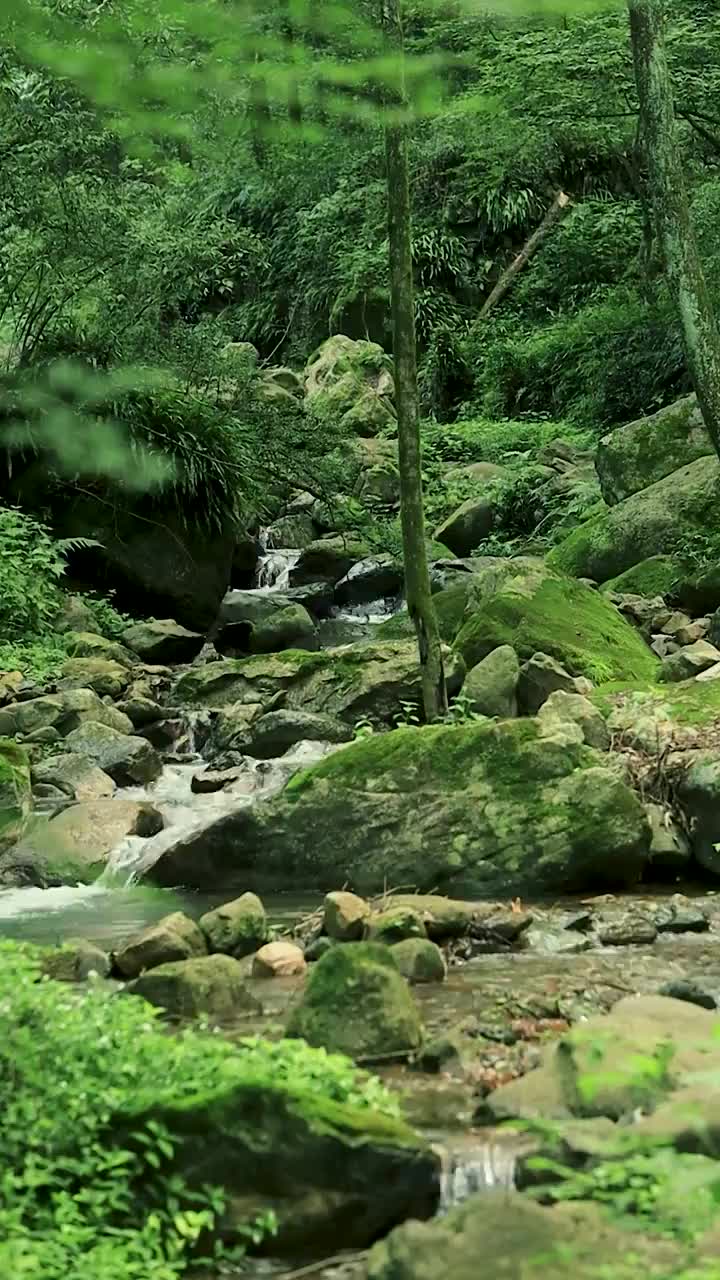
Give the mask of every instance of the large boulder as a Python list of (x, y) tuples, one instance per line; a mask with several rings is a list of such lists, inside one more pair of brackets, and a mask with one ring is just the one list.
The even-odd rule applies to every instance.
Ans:
[(0, 853), (17, 841), (27, 820), (31, 805), (31, 790), (29, 765), (27, 755), (19, 745), (12, 741), (0, 739)]
[(472, 712), (493, 717), (508, 718), (517, 715), (517, 691), (520, 674), (520, 665), (514, 649), (508, 645), (502, 645), (491, 652), (468, 672), (463, 688), (463, 693)]
[(34, 784), (48, 785), (56, 788), (71, 799), (79, 801), (91, 801), (111, 797), (115, 790), (115, 784), (112, 778), (87, 757), (71, 752), (67, 752), (37, 761), (32, 767), (32, 780)]
[(611, 506), (663, 479), (672, 473), (700, 458), (712, 455), (713, 450), (696, 397), (692, 394), (653, 414), (622, 426), (603, 437), (598, 446), (595, 465), (600, 481), (603, 499)]
[(189, 663), (198, 655), (203, 645), (204, 639), (203, 635), (182, 626), (172, 619), (153, 620), (137, 622), (125, 630), (122, 637), (124, 645), (146, 663), (163, 665)]
[[(491, 480), (482, 492), (465, 500), (436, 528), (434, 535), (436, 541), (446, 546), (455, 554), (462, 557), (470, 555), (493, 529), (495, 523), (496, 501)], [(502, 469), (498, 468), (498, 473), (502, 475)]]
[(240, 959), (257, 951), (268, 939), (268, 923), (262, 901), (253, 893), (245, 893), (240, 897), (206, 913), (200, 918), (199, 926), (206, 938), (211, 952), (228, 954)]
[(146, 739), (118, 731), (104, 724), (90, 720), (69, 733), (66, 740), (71, 752), (84, 756), (92, 761), (119, 785), (147, 784), (158, 777), (162, 768), (162, 762), (158, 753)]
[(608, 600), (590, 587), (551, 570), (541, 561), (529, 558), (493, 563), (472, 575), (464, 621), (454, 643), (468, 666), (472, 667), (501, 645), (511, 645), (522, 661), (540, 652), (555, 658), (574, 676), (584, 676), (598, 683), (616, 680), (651, 681), (659, 668), (658, 661), (637, 632)]
[(153, 518), (130, 509), (122, 510), (99, 497), (80, 497), (74, 492), (72, 501), (58, 501), (56, 527), (63, 536), (91, 538), (97, 546), (82, 553), (82, 575), (91, 586), (103, 585), (109, 577), (117, 591), (120, 607), (129, 606), (133, 612), (173, 619), (195, 631), (203, 631), (212, 624), (223, 596), (229, 585), (237, 536), (236, 530), (228, 520), (224, 527), (211, 531), (203, 528), (200, 521), (189, 523), (180, 512), (167, 508), (153, 512)]
[[(241, 705), (327, 714), (352, 725), (365, 715), (378, 724), (392, 723), (403, 702), (420, 703), (420, 678), (417, 651), (415, 643), (405, 641), (380, 644), (360, 643), (314, 653), (288, 651), (282, 654), (221, 661), (185, 673), (175, 685), (174, 700), (178, 704), (217, 710)], [(450, 694), (459, 690), (464, 672), (461, 660), (448, 652), (446, 656), (446, 676)]]
[(408, 1221), (374, 1246), (368, 1259), (367, 1280), (551, 1280), (599, 1280), (599, 1276), (613, 1276), (614, 1280), (634, 1280), (640, 1273), (649, 1280), (664, 1280), (683, 1271), (678, 1246), (668, 1239), (630, 1229), (606, 1216), (597, 1204), (569, 1202), (550, 1209), (517, 1194), (493, 1195), (480, 1193), (431, 1223)]
[(205, 889), (324, 888), (329, 884), (344, 884), (362, 894), (382, 893), (388, 885), (413, 885), (428, 892), (436, 888), (475, 896), (586, 891), (632, 884), (638, 880), (649, 854), (649, 826), (641, 803), (601, 755), (565, 735), (545, 737), (538, 722), (529, 720), (403, 729), (352, 744), (294, 777), (283, 793), (215, 819), (201, 832), (183, 835), (163, 851), (148, 874), (156, 883)]
[(391, 361), (379, 345), (368, 341), (351, 339), (339, 333), (327, 339), (310, 358), (305, 371), (305, 394), (307, 402), (317, 416), (338, 425), (344, 434), (371, 437), (396, 424), (393, 403), (394, 389)]
[(67, 659), (62, 666), (59, 689), (90, 689), (100, 697), (120, 698), (127, 689), (131, 679), (131, 673), (126, 666), (111, 659), (99, 657), (77, 657)]
[(346, 576), (356, 562), (366, 559), (370, 554), (370, 546), (356, 536), (344, 535), (333, 536), (316, 540), (303, 549), (297, 563), (290, 571), (289, 580), (293, 588), (320, 581), (336, 583)]
[(143, 929), (130, 937), (116, 953), (114, 959), (116, 968), (124, 978), (135, 978), (146, 970), (177, 961), (205, 956), (207, 950), (205, 937), (200, 927), (182, 912), (173, 912), (156, 923)]
[(304, 605), (283, 593), (270, 593), (254, 590), (235, 590), (227, 593), (222, 603), (215, 631), (214, 642), (219, 652), (224, 654), (276, 652), (291, 648), (312, 650), (317, 648), (317, 638), (314, 620)]
[(91, 631), (77, 631), (65, 636), (65, 642), (68, 653), (71, 657), (82, 658), (102, 658), (116, 662), (123, 666), (130, 668), (138, 663), (138, 657), (123, 645)]
[(302, 710), (278, 710), (269, 712), (253, 721), (248, 731), (247, 754), (260, 759), (269, 759), (279, 756), (302, 741), (316, 741), (338, 744), (352, 740), (352, 732), (348, 725), (334, 716)]
[(370, 943), (360, 943), (351, 947), (335, 947), (318, 961), (311, 971), (305, 990), (290, 1015), (286, 1034), (305, 1039), (309, 1044), (358, 1059), (406, 1054), (419, 1047), (422, 1036), (420, 1015), (407, 986), (388, 948)]
[(260, 1003), (247, 989), (244, 970), (238, 961), (229, 956), (218, 954), (162, 964), (145, 972), (128, 984), (126, 994), (140, 997), (160, 1008), (171, 1018), (186, 1020), (204, 1017), (217, 1022), (231, 1022), (239, 1016), (262, 1012)]
[(488, 1096), (483, 1109), (487, 1117), (495, 1120), (548, 1118), (564, 1116), (588, 1117), (605, 1116), (615, 1120), (632, 1117), (639, 1107), (649, 1111), (667, 1094), (692, 1082), (695, 1073), (716, 1071), (720, 1065), (720, 1045), (716, 1033), (716, 1015), (687, 1001), (657, 995), (627, 997), (619, 1001), (608, 1015), (598, 1015), (576, 1025), (557, 1042), (545, 1049), (541, 1065), (524, 1077), (501, 1087)]
[(364, 559), (354, 564), (345, 576), (336, 584), (334, 594), (336, 602), (342, 606), (351, 606), (365, 604), (382, 598), (395, 597), (401, 593), (403, 582), (403, 567), (388, 554)]
[(149, 804), (118, 796), (79, 802), (67, 807), (49, 820), (38, 819), (28, 828), (21, 840), (0, 859), (0, 882), (7, 884), (32, 884), (43, 887), (61, 884), (93, 881), (104, 869), (111, 853), (127, 836), (151, 837), (163, 829), (163, 820), (158, 811)]
[(132, 724), (129, 718), (112, 706), (106, 705), (92, 689), (71, 689), (57, 694), (49, 695), (11, 704), (0, 709), (0, 733), (11, 735), (27, 735), (39, 729), (54, 728), (62, 736), (66, 736), (87, 722), (100, 723), (120, 734), (132, 732)]
[(714, 457), (702, 457), (609, 508), (601, 510), (564, 539), (549, 555), (548, 562), (551, 566), (577, 577), (586, 577), (603, 584), (652, 556), (673, 553), (698, 534), (704, 536), (718, 528), (718, 498), (720, 494), (720, 462)]
[(178, 1099), (176, 1082), (158, 1080), (156, 1089), (139, 1091), (135, 1104), (113, 1118), (112, 1128), (124, 1145), (127, 1133), (143, 1132), (153, 1120), (177, 1135), (176, 1170), (193, 1190), (217, 1185), (226, 1191), (221, 1235), (230, 1244), (247, 1245), (247, 1226), (260, 1212), (274, 1211), (279, 1230), (267, 1243), (273, 1255), (293, 1258), (326, 1257), (329, 1250), (366, 1247), (406, 1218), (425, 1219), (434, 1212), (439, 1198), (440, 1156), (402, 1120), (382, 1112), (354, 1091), (347, 1100), (347, 1081), (353, 1081), (349, 1062), (340, 1086), (329, 1076), (325, 1058), (297, 1044), (260, 1045), (240, 1040), (225, 1055), (221, 1044), (215, 1051), (216, 1068), (199, 1053), (201, 1081)]

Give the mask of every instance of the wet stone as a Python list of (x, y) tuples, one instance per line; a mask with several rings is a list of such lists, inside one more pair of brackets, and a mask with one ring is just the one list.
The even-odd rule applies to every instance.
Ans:
[(658, 995), (669, 997), (687, 1002), (708, 1010), (715, 1010), (718, 1006), (716, 995), (709, 990), (705, 983), (695, 981), (691, 979), (670, 980), (658, 989)]
[(551, 925), (538, 925), (528, 929), (522, 937), (526, 948), (538, 954), (553, 955), (569, 955), (578, 954), (591, 948), (592, 944), (591, 938), (575, 932)]
[(627, 946), (652, 944), (657, 936), (657, 929), (655, 924), (652, 920), (645, 916), (631, 912), (627, 912), (614, 917), (602, 918), (598, 923), (598, 939), (604, 946)]
[(703, 909), (689, 904), (673, 904), (659, 906), (653, 914), (653, 920), (658, 933), (668, 933), (675, 934), (691, 932), (696, 933), (706, 932), (711, 926), (707, 915)]

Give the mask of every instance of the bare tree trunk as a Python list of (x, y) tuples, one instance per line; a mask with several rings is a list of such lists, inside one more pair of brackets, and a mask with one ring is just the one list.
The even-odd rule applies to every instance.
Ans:
[(709, 436), (716, 451), (720, 457), (720, 335), (699, 256), (690, 214), (687, 192), (676, 135), (673, 96), (664, 40), (664, 0), (628, 0), (632, 48), (640, 110), (640, 119), (654, 215), (664, 255), (666, 273), (670, 289), (680, 314), (689, 369)]
[(479, 314), (480, 318), (486, 316), (503, 298), (509, 290), (515, 277), (539, 249), (557, 222), (564, 216), (571, 204), (570, 198), (565, 192), (559, 191), (538, 228), (530, 237), (520, 252), (501, 276), (482, 306)]
[[(431, 590), (426, 547), (422, 479), (412, 253), (412, 238), (407, 137), (405, 124), (388, 121), (385, 128), (390, 269), (398, 435), (403, 552), (407, 606), (416, 631), (420, 661), (425, 718), (434, 721), (447, 710), (447, 695), (440, 638)], [(402, 58), (402, 26), (399, 0), (384, 0), (384, 21), (393, 47)]]

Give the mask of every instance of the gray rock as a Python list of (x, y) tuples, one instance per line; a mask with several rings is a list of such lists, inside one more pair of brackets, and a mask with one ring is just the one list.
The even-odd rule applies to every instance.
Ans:
[(279, 756), (301, 741), (316, 741), (337, 744), (352, 741), (352, 732), (348, 726), (334, 716), (306, 711), (279, 710), (270, 712), (253, 721), (250, 727), (246, 750), (249, 755), (262, 759), (268, 759)]
[(88, 721), (68, 734), (66, 741), (71, 751), (92, 761), (120, 786), (151, 782), (160, 775), (162, 764), (160, 756), (146, 739), (125, 734), (97, 722)]
[(114, 955), (115, 966), (125, 978), (134, 978), (144, 971), (171, 962), (206, 955), (205, 937), (197, 924), (181, 912), (175, 912), (165, 917), (154, 925), (147, 927), (131, 937)]
[(243, 968), (238, 961), (228, 956), (216, 954), (209, 956), (161, 964), (135, 979), (126, 989), (128, 995), (140, 997), (164, 1010), (171, 1018), (187, 1020), (203, 1017), (219, 1022), (231, 1021), (241, 1015), (258, 1014), (262, 1008), (259, 1002), (247, 989)]
[(335, 601), (342, 606), (352, 606), (368, 603), (378, 599), (398, 596), (402, 590), (403, 580), (402, 565), (396, 562), (388, 555), (365, 558), (352, 566), (348, 572), (335, 586)]
[(595, 463), (605, 501), (613, 505), (663, 479), (678, 469), (713, 452), (695, 395), (677, 401), (653, 414), (617, 428), (601, 440), (597, 450)]
[(612, 916), (598, 919), (597, 932), (599, 940), (604, 946), (648, 945), (656, 941), (657, 929), (653, 920), (640, 912), (631, 909)]
[(710, 668), (720, 664), (720, 651), (713, 645), (703, 640), (698, 640), (693, 644), (680, 649), (677, 653), (672, 654), (663, 660), (659, 680), (666, 683), (683, 681), (698, 675)]
[(240, 958), (255, 953), (268, 939), (269, 930), (265, 910), (261, 901), (255, 894), (245, 893), (240, 897), (204, 914), (199, 921), (199, 927), (205, 936), (211, 953), (219, 952)]
[(661, 870), (679, 873), (686, 870), (691, 857), (691, 849), (687, 836), (670, 811), (664, 806), (650, 802), (645, 807), (651, 830), (651, 841), (650, 854), (652, 866)]
[(85, 982), (94, 974), (101, 978), (108, 977), (111, 968), (110, 957), (98, 947), (84, 939), (69, 939), (63, 945), (48, 952), (43, 961), (43, 972), (50, 978), (56, 981), (71, 982)]
[(521, 710), (528, 714), (536, 714), (547, 700), (551, 694), (558, 691), (586, 696), (592, 689), (592, 684), (585, 677), (572, 677), (557, 660), (546, 654), (537, 653), (521, 666), (518, 688), (518, 701)]
[(514, 649), (508, 645), (503, 645), (494, 650), (471, 669), (466, 676), (463, 691), (473, 712), (491, 717), (512, 718), (517, 714), (517, 691), (520, 674), (520, 665)]
[(470, 555), (483, 541), (494, 528), (496, 503), (491, 491), (464, 501), (445, 521), (434, 530), (434, 540), (461, 557)]
[(391, 954), (404, 978), (412, 984), (422, 984), (443, 982), (447, 975), (447, 966), (442, 952), (437, 944), (425, 938), (409, 938), (390, 946)]
[(326, 895), (324, 901), (324, 916), (323, 921), (326, 934), (333, 940), (342, 942), (359, 941), (363, 936), (365, 925), (371, 910), (369, 903), (359, 896), (346, 891), (335, 891)]
[(146, 663), (166, 665), (192, 662), (203, 646), (204, 638), (200, 633), (186, 629), (170, 618), (137, 623), (128, 628), (122, 635), (123, 643)]
[(541, 707), (537, 717), (543, 722), (571, 723), (579, 726), (586, 744), (601, 751), (609, 750), (611, 742), (611, 735), (606, 722), (598, 708), (587, 698), (580, 694), (556, 690)]
[(677, 798), (690, 824), (691, 837), (694, 856), (701, 866), (716, 875), (720, 875), (720, 757), (710, 752), (693, 752), (684, 757), (680, 764), (676, 785)]
[(576, 932), (549, 924), (541, 924), (529, 927), (523, 935), (523, 941), (528, 950), (541, 955), (572, 955), (587, 951), (592, 945), (592, 940), (588, 937)]
[(658, 990), (658, 995), (667, 997), (687, 1002), (707, 1010), (715, 1010), (718, 1006), (717, 995), (709, 990), (705, 983), (692, 980), (678, 979), (666, 982)]
[(319, 539), (312, 543), (302, 551), (297, 564), (290, 572), (290, 586), (296, 587), (319, 581), (336, 583), (346, 576), (355, 563), (370, 556), (370, 547), (364, 542), (356, 537), (337, 535), (330, 538)]

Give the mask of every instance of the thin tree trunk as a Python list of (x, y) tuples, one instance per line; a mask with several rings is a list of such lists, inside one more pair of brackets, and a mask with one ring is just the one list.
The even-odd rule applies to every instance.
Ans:
[(538, 228), (530, 237), (518, 255), (502, 274), (480, 310), (480, 318), (484, 317), (502, 300), (509, 290), (516, 276), (539, 249), (555, 225), (567, 211), (571, 204), (570, 198), (565, 192), (559, 191)]
[[(427, 721), (434, 721), (447, 710), (447, 695), (439, 631), (432, 597), (426, 548), (422, 482), (412, 251), (412, 240), (407, 133), (404, 123), (388, 122), (385, 127), (389, 245), (400, 481), (402, 538), (407, 606), (416, 631), (420, 661), (424, 710)], [(402, 26), (399, 0), (385, 0), (384, 13), (386, 28), (398, 56), (402, 58)]]
[(676, 137), (673, 96), (664, 40), (664, 0), (628, 0), (632, 48), (640, 110), (640, 118), (654, 215), (664, 255), (666, 273), (670, 289), (680, 314), (689, 369), (709, 436), (716, 451), (720, 457), (720, 335), (699, 256), (691, 218), (681, 159)]

